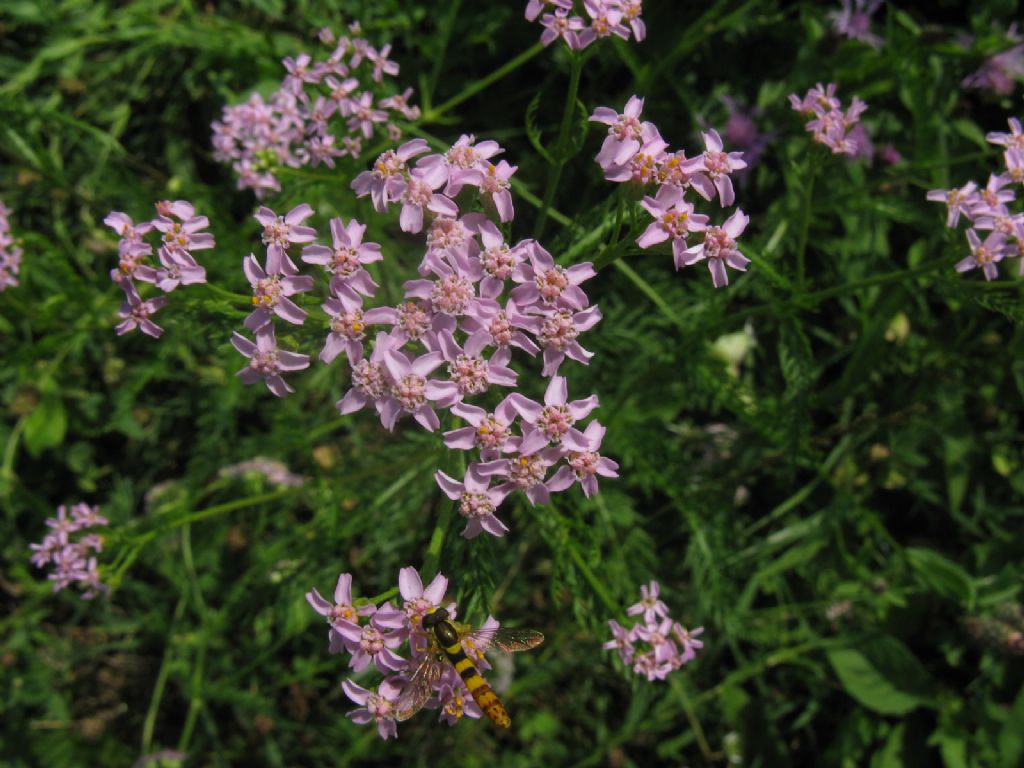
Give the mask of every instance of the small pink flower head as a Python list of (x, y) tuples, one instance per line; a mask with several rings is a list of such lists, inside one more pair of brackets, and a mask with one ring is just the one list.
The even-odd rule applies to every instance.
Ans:
[(672, 636), (683, 648), (681, 659), (683, 664), (687, 663), (695, 658), (697, 650), (701, 649), (704, 645), (702, 641), (695, 639), (702, 634), (705, 628), (699, 627), (692, 630), (688, 630), (677, 622), (674, 622), (671, 630)]
[(584, 8), (591, 20), (590, 25), (580, 32), (577, 38), (581, 50), (597, 40), (615, 36), (628, 40), (631, 30), (623, 24), (623, 14), (620, 8), (608, 0), (584, 0)]
[(836, 34), (850, 39), (859, 40), (875, 48), (880, 48), (884, 41), (877, 35), (870, 32), (871, 16), (881, 4), (882, 0), (848, 0), (841, 0), (841, 9), (828, 12), (828, 16), (832, 23), (833, 29)]
[(163, 248), (171, 253), (180, 254), (189, 254), (193, 251), (213, 248), (215, 244), (213, 235), (199, 231), (209, 226), (209, 222), (206, 216), (195, 216), (183, 222), (179, 222), (161, 216), (153, 221), (153, 227), (162, 233)]
[(540, 40), (543, 45), (547, 46), (559, 38), (563, 39), (571, 50), (578, 50), (582, 48), (579, 38), (579, 34), (584, 28), (584, 20), (577, 16), (569, 16), (569, 10), (557, 7), (554, 14), (546, 13), (541, 17), (541, 23), (544, 28)]
[(734, 193), (732, 183), (729, 176), (732, 172), (746, 168), (747, 163), (742, 160), (743, 152), (724, 152), (721, 138), (715, 129), (711, 129), (703, 135), (706, 150), (703, 154), (704, 170), (714, 184), (718, 192), (721, 207), (727, 207), (732, 205), (734, 201)]
[(353, 219), (346, 225), (339, 217), (330, 220), (333, 248), (320, 245), (311, 245), (304, 248), (301, 259), (307, 263), (323, 266), (331, 277), (331, 292), (338, 297), (344, 295), (353, 301), (358, 296), (374, 296), (377, 286), (365, 269), (365, 265), (382, 260), (381, 246), (373, 242), (362, 242), (366, 226)]
[(553, 444), (561, 444), (565, 437), (570, 437), (566, 446), (581, 450), (587, 450), (590, 443), (580, 442), (581, 438), (574, 439), (571, 434), (573, 425), (588, 416), (599, 404), (598, 396), (593, 395), (581, 400), (568, 402), (568, 388), (566, 378), (553, 375), (546, 390), (543, 405), (515, 392), (509, 396), (510, 402), (529, 429), (524, 429), (524, 436), (519, 448), (519, 452), (529, 454)]
[(403, 687), (393, 678), (388, 678), (381, 683), (376, 692), (365, 689), (348, 679), (343, 681), (342, 687), (348, 698), (361, 707), (349, 712), (347, 716), (357, 724), (376, 723), (378, 732), (382, 739), (397, 737), (397, 725), (395, 719), (395, 705)]
[(279, 397), (283, 397), (294, 391), (282, 378), (282, 373), (304, 369), (309, 366), (309, 356), (278, 349), (273, 324), (268, 324), (256, 331), (256, 344), (237, 333), (233, 333), (231, 341), (236, 350), (249, 359), (249, 364), (236, 373), (245, 384), (252, 384), (262, 379), (272, 393)]
[(469, 426), (460, 428), (444, 433), (445, 445), (450, 448), (464, 450), (478, 448), (486, 459), (497, 458), (500, 453), (511, 450), (512, 426), (517, 416), (514, 400), (517, 393), (513, 393), (502, 400), (492, 413), (488, 413), (485, 409), (464, 403), (457, 403), (450, 408), (453, 413), (468, 422)]
[(443, 382), (427, 378), (431, 372), (443, 363), (443, 356), (438, 352), (430, 352), (413, 359), (396, 349), (391, 349), (385, 356), (383, 362), (390, 376), (391, 385), (389, 393), (375, 404), (385, 429), (392, 430), (398, 418), (404, 414), (410, 414), (425, 430), (434, 431), (440, 427), (440, 422), (430, 402), (448, 399), (452, 393), (448, 382)]
[(587, 366), (593, 354), (582, 347), (577, 340), (579, 334), (593, 327), (601, 318), (601, 312), (596, 305), (578, 312), (568, 309), (558, 309), (533, 320), (537, 341), (544, 351), (542, 376), (554, 376), (566, 356)]
[(704, 242), (685, 250), (682, 258), (676, 261), (676, 269), (693, 264), (706, 258), (716, 288), (728, 286), (728, 277), (725, 265), (744, 272), (750, 261), (737, 250), (735, 239), (740, 236), (750, 220), (741, 210), (736, 210), (721, 227), (714, 226), (706, 228), (704, 232)]
[(441, 606), (448, 583), (447, 578), (439, 572), (425, 589), (417, 569), (410, 566), (400, 570), (399, 577), (399, 590), (404, 602), (402, 609), (414, 630), (419, 630), (422, 625), (422, 618), (431, 611)]
[(969, 182), (962, 187), (949, 190), (932, 190), (928, 192), (926, 197), (929, 201), (944, 202), (947, 207), (947, 227), (952, 228), (956, 227), (961, 214), (970, 217), (974, 205), (978, 198), (977, 185), (973, 182)]
[(685, 200), (683, 191), (677, 186), (661, 186), (655, 198), (645, 197), (641, 203), (642, 207), (655, 219), (646, 229), (636, 241), (638, 246), (645, 249), (667, 240), (671, 240), (673, 256), (678, 262), (686, 248), (686, 239), (691, 232), (700, 232), (705, 230), (708, 219), (706, 215), (694, 213), (694, 206)]
[[(252, 303), (254, 310), (246, 319), (244, 324), (247, 329), (254, 332), (268, 325), (274, 315), (290, 323), (302, 325), (308, 314), (287, 297), (311, 290), (314, 286), (312, 277), (279, 273), (269, 274), (260, 267), (254, 255), (250, 254), (243, 262), (243, 269), (252, 289)], [(268, 266), (271, 259), (268, 254)]]
[(503, 537), (509, 529), (493, 514), (509, 492), (500, 488), (490, 489), (490, 476), (483, 475), (476, 465), (471, 465), (462, 483), (440, 471), (434, 474), (438, 484), (447, 496), (457, 502), (460, 514), (469, 520), (461, 535), (466, 538), (474, 538), (483, 531), (497, 537)]
[(378, 333), (371, 356), (360, 360), (352, 365), (352, 386), (345, 395), (336, 405), (343, 416), (359, 410), (371, 403), (375, 405), (388, 395), (391, 384), (385, 364), (385, 359), (389, 351), (395, 344), (394, 338), (385, 333)]
[(986, 140), (990, 143), (1006, 147), (1008, 149), (1024, 150), (1024, 133), (1020, 120), (1016, 118), (1009, 118), (1010, 133), (1000, 132), (991, 132), (985, 135)]
[(143, 302), (132, 284), (125, 286), (126, 298), (119, 311), (119, 316), (124, 319), (114, 328), (119, 336), (136, 329), (154, 338), (159, 338), (164, 331), (149, 318), (166, 304), (167, 296), (159, 296)]
[(596, 272), (590, 262), (583, 263), (567, 268), (556, 265), (551, 254), (536, 242), (531, 240), (526, 243), (523, 250), (530, 260), (520, 264), (512, 274), (513, 280), (521, 284), (511, 292), (511, 297), (519, 307), (526, 309), (535, 305), (546, 309), (557, 308), (582, 310), (590, 303), (585, 293), (579, 286), (585, 281), (595, 276)]
[(352, 654), (349, 666), (356, 672), (360, 672), (373, 663), (381, 673), (402, 671), (408, 663), (393, 650), (404, 642), (407, 632), (405, 615), (386, 604), (374, 613), (368, 624), (360, 626), (346, 620), (340, 620), (333, 626), (332, 630), (348, 652)]
[(370, 194), (375, 210), (381, 213), (385, 212), (389, 203), (399, 200), (405, 188), (405, 180), (408, 175), (408, 163), (410, 159), (429, 150), (429, 146), (424, 139), (414, 139), (405, 143), (396, 150), (390, 149), (381, 154), (374, 163), (371, 171), (364, 171), (357, 176), (351, 186), (359, 198)]
[(352, 575), (347, 573), (342, 573), (338, 579), (334, 593), (334, 603), (328, 602), (315, 588), (305, 595), (307, 601), (315, 611), (326, 618), (328, 624), (333, 627), (341, 621), (345, 621), (358, 625), (360, 618), (373, 615), (377, 608), (372, 604), (363, 605), (357, 608), (353, 605), (352, 592)]
[(287, 257), (287, 248), (294, 243), (309, 243), (316, 239), (316, 231), (311, 227), (305, 226), (301, 223), (314, 214), (314, 209), (309, 205), (304, 203), (292, 209), (285, 216), (279, 216), (267, 207), (261, 207), (253, 217), (264, 227), (263, 242), (268, 248), (267, 269), (268, 274), (295, 274), (298, 270)]
[(981, 268), (988, 282), (998, 277), (998, 270), (996, 264), (1008, 254), (1006, 236), (996, 230), (990, 233), (983, 242), (974, 229), (969, 229), (966, 234), (971, 250), (971, 254), (956, 264), (956, 271), (963, 272), (975, 268)]
[(561, 9), (567, 11), (571, 11), (573, 6), (572, 0), (528, 0), (525, 13), (525, 18), (529, 21), (535, 21), (544, 9)]
[(423, 173), (418, 167), (411, 171), (401, 196), (402, 208), (400, 215), (400, 224), (402, 231), (414, 234), (422, 231), (424, 220), (424, 211), (428, 210), (438, 215), (454, 218), (458, 215), (458, 207), (450, 198), (434, 191), (441, 185), (433, 185), (426, 180)]
[(615, 650), (619, 652), (622, 662), (627, 665), (631, 664), (635, 651), (634, 642), (636, 638), (635, 627), (628, 630), (622, 627), (615, 619), (607, 621), (612, 632), (612, 640), (608, 641), (603, 644), (602, 648), (606, 650)]
[(652, 124), (641, 122), (639, 118), (643, 108), (643, 99), (635, 95), (630, 98), (621, 114), (607, 107), (598, 107), (590, 117), (589, 121), (602, 123), (609, 126), (608, 135), (595, 159), (603, 169), (627, 163), (640, 148), (645, 139), (645, 127)]
[(484, 714), (476, 703), (462, 681), (451, 667), (450, 671), (446, 670), (446, 679), (441, 685), (438, 692), (438, 699), (440, 706), (440, 713), (439, 720), (453, 727), (463, 717), (478, 719)]
[(598, 453), (606, 430), (598, 421), (592, 421), (582, 433), (572, 428), (564, 441), (567, 447), (575, 447), (566, 454), (567, 465), (560, 468), (548, 484), (548, 488), (553, 492), (565, 490), (576, 482), (580, 483), (586, 497), (590, 498), (598, 493), (598, 475), (611, 478), (618, 478), (618, 463)]
[(655, 623), (668, 617), (668, 608), (660, 599), (660, 586), (657, 581), (651, 580), (648, 585), (641, 585), (640, 589), (641, 595), (641, 601), (627, 608), (627, 615), (633, 616), (642, 615), (645, 623)]

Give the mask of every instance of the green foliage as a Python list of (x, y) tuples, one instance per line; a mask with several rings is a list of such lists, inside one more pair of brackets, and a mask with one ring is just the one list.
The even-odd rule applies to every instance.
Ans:
[[(952, 271), (966, 246), (925, 191), (986, 178), (1002, 156), (983, 136), (1004, 127), (1020, 101), (959, 87), (986, 56), (1003, 50), (1015, 3), (902, 3), (878, 13), (873, 27), (887, 42), (880, 50), (832, 36), (822, 3), (726, 0), (697, 5), (646, 0), (647, 41), (607, 41), (584, 54), (578, 92), (567, 100), (573, 64), (561, 45), (541, 50), (518, 2), (62, 0), (0, 3), (0, 190), (25, 253), (20, 287), (0, 293), (0, 505), (3, 515), (0, 639), (0, 765), (122, 766), (166, 749), (189, 753), (185, 766), (284, 765), (648, 766), (655, 765), (1018, 766), (1024, 758), (1024, 623), (1020, 619), (1024, 368), (1021, 287), (1013, 262), (995, 283)], [(590, 292), (605, 318), (587, 337), (593, 364), (570, 369), (571, 396), (599, 393), (606, 452), (620, 463), (622, 476), (589, 501), (576, 488), (541, 508), (510, 500), (502, 512), (512, 531), (504, 540), (461, 540), (461, 522), (431, 474), (462, 469), (438, 438), (404, 423), (389, 435), (369, 413), (339, 418), (334, 405), (348, 382), (343, 360), (295, 376), (296, 394), (281, 401), (233, 376), (242, 361), (227, 341), (247, 311), (225, 295), (246, 293), (240, 259), (260, 247), (251, 198), (211, 156), (209, 127), (223, 106), (276, 87), (283, 58), (312, 48), (318, 28), (357, 19), (373, 41), (390, 41), (425, 118), (408, 129), (446, 147), (462, 133), (500, 140), (516, 172), (516, 239), (544, 226), (544, 244), (563, 264), (594, 260), (601, 270)], [(345, 718), (344, 661), (327, 653), (325, 626), (302, 597), (312, 586), (328, 593), (340, 571), (352, 572), (359, 598), (385, 595), (405, 565), (448, 574), (462, 616), (541, 628), (548, 641), (506, 669), (510, 732), (472, 721), (450, 729), (423, 712), (388, 743)], [(722, 95), (759, 109), (758, 125), (774, 137), (761, 161), (737, 186), (737, 201), (752, 220), (740, 243), (753, 265), (718, 291), (700, 265), (675, 273), (666, 247), (641, 252), (634, 242), (648, 224), (636, 191), (606, 183), (592, 160), (604, 135), (585, 119), (597, 105), (619, 108), (635, 93), (671, 145), (696, 151), (699, 129), (726, 123)], [(218, 245), (203, 262), (215, 288), (172, 293), (162, 340), (112, 333), (121, 294), (106, 275), (116, 261), (116, 240), (101, 222), (111, 208), (145, 217), (153, 200), (182, 197), (210, 217)], [(66, 592), (55, 596), (26, 555), (57, 503), (98, 502), (112, 522), (103, 562), (112, 596), (86, 604)], [(646, 580), (658, 579), (675, 617), (706, 630), (698, 659), (660, 684), (640, 680), (600, 646)], [(397, 225), (352, 196), (345, 172), (305, 168), (282, 172), (283, 192), (265, 202), (278, 211), (309, 201), (322, 233), (330, 216), (359, 217), (388, 256), (375, 274), (385, 300), (395, 302), (419, 258)], [(864, 119), (877, 146), (893, 143), (905, 160), (870, 166), (818, 152), (785, 99), (823, 79), (870, 102)], [(221, 477), (220, 468), (257, 456), (273, 457), (307, 479), (300, 489), (277, 488), (261, 476)], [(288, 343), (316, 356), (319, 340), (295, 333)], [(545, 383), (522, 375), (523, 393), (538, 397)]]

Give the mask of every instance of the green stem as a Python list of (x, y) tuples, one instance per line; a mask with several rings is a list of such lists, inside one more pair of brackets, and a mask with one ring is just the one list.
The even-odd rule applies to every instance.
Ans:
[(422, 117), (421, 122), (425, 124), (438, 121), (441, 116), (499, 80), (513, 72), (542, 51), (544, 47), (540, 42), (510, 60), (490, 74), (470, 85), (454, 97), (443, 103), (439, 106), (430, 110)]
[(155, 724), (170, 668), (169, 662), (174, 644), (174, 631), (183, 614), (186, 598), (182, 596), (176, 605), (170, 630), (167, 634), (167, 641), (148, 709), (145, 718), (142, 737), (142, 755), (150, 754)]
[(534, 234), (535, 239), (540, 240), (542, 236), (549, 210), (553, 201), (565, 162), (565, 150), (573, 115), (575, 111), (582, 68), (582, 55), (574, 53), (571, 59), (571, 70), (569, 87), (564, 107), (556, 148), (556, 155), (555, 164), (549, 175), (548, 182)]
[(682, 327), (682, 322), (678, 316), (665, 300), (658, 292), (627, 264), (621, 260), (618, 260), (613, 263), (614, 267), (623, 273), (632, 282), (656, 305), (663, 315), (677, 326)]

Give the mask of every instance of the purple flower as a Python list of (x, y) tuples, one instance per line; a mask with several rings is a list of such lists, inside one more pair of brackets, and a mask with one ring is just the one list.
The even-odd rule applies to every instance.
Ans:
[(387, 354), (395, 342), (387, 333), (378, 333), (370, 358), (360, 360), (352, 365), (352, 386), (342, 399), (336, 403), (340, 413), (344, 415), (357, 411), (371, 403), (376, 404), (389, 393), (390, 383), (384, 362)]
[(351, 186), (359, 198), (370, 194), (375, 210), (381, 213), (385, 212), (389, 203), (399, 200), (405, 188), (405, 179), (408, 174), (407, 164), (410, 159), (429, 150), (429, 146), (424, 139), (414, 139), (402, 145), (396, 150), (388, 150), (381, 154), (375, 162), (371, 171), (364, 171), (357, 176)]
[(582, 433), (572, 428), (563, 440), (567, 448), (583, 444), (583, 449), (569, 451), (566, 457), (567, 465), (560, 468), (548, 484), (549, 491), (560, 492), (577, 482), (581, 484), (585, 497), (590, 498), (598, 493), (597, 475), (612, 478), (618, 478), (618, 463), (600, 455), (599, 450), (606, 428), (597, 421), (592, 421)]
[(452, 667), (448, 667), (438, 692), (438, 698), (441, 711), (439, 719), (452, 727), (463, 717), (478, 719), (484, 714), (473, 699), (464, 683)]
[(642, 614), (645, 623), (653, 623), (668, 617), (668, 609), (664, 602), (660, 600), (660, 586), (657, 581), (653, 580), (646, 585), (641, 585), (640, 589), (641, 595), (641, 601), (627, 608), (627, 615), (633, 616)]
[(447, 577), (440, 573), (436, 574), (430, 584), (424, 588), (421, 578), (417, 570), (411, 566), (399, 570), (399, 591), (404, 602), (403, 610), (413, 629), (418, 631), (421, 627), (422, 619), (428, 612), (439, 607), (444, 597), (448, 583)]
[(489, 389), (490, 385), (512, 387), (516, 385), (517, 372), (507, 366), (512, 354), (507, 348), (497, 350), (489, 361), (481, 356), (488, 340), (479, 335), (470, 336), (464, 348), (460, 347), (449, 330), (438, 334), (441, 351), (448, 364), (448, 374), (455, 391), (445, 400), (446, 406), (453, 404), (466, 396), (481, 394)]
[(593, 327), (601, 318), (600, 311), (596, 305), (578, 312), (567, 309), (556, 310), (540, 318), (532, 318), (533, 328), (540, 346), (544, 351), (542, 376), (555, 376), (563, 360), (567, 357), (586, 365), (594, 354), (582, 347), (577, 340), (579, 334)]
[[(243, 262), (243, 269), (251, 285), (253, 292), (252, 303), (256, 309), (246, 318), (244, 324), (247, 329), (254, 332), (268, 325), (274, 314), (293, 324), (302, 325), (308, 314), (287, 297), (311, 290), (313, 286), (313, 277), (275, 273), (269, 274), (260, 267), (254, 255), (250, 254)], [(268, 265), (271, 260), (268, 254)]]
[(1024, 74), (1024, 45), (1017, 45), (1007, 50), (989, 57), (984, 61), (980, 68), (963, 80), (961, 84), (964, 88), (990, 90), (999, 95), (1008, 95), (1013, 92), (1017, 82)]
[(612, 633), (613, 639), (603, 644), (602, 647), (605, 650), (617, 650), (623, 663), (627, 665), (631, 663), (635, 651), (634, 642), (636, 638), (635, 627), (628, 630), (624, 628), (615, 620), (609, 620), (608, 623)]
[(463, 481), (459, 482), (439, 470), (434, 474), (438, 484), (448, 497), (458, 502), (459, 513), (469, 521), (461, 535), (466, 538), (474, 538), (483, 531), (497, 537), (503, 537), (509, 530), (494, 514), (508, 493), (508, 489), (503, 486), (494, 489), (490, 488), (491, 477), (482, 475), (475, 465), (471, 465)]
[(496, 459), (501, 452), (511, 450), (512, 426), (517, 416), (517, 411), (513, 403), (517, 394), (513, 393), (502, 400), (493, 412), (489, 413), (482, 408), (464, 403), (457, 403), (450, 408), (453, 413), (468, 422), (470, 426), (456, 429), (444, 433), (445, 445), (450, 448), (464, 450), (479, 448), (485, 460)]
[(832, 23), (833, 29), (836, 34), (851, 39), (859, 40), (873, 47), (878, 48), (882, 46), (883, 42), (882, 38), (870, 32), (871, 16), (881, 4), (882, 0), (852, 0), (841, 0), (842, 9), (829, 12), (828, 17)]
[(530, 504), (547, 504), (551, 498), (546, 476), (548, 469), (561, 458), (561, 448), (556, 447), (517, 456), (507, 462), (508, 480), (494, 490), (507, 494), (515, 490), (524, 492)]
[[(594, 394), (582, 400), (568, 402), (568, 388), (566, 378), (559, 376), (553, 376), (547, 387), (542, 405), (518, 393), (509, 396), (512, 405), (530, 430), (524, 430), (523, 440), (519, 448), (519, 452), (529, 454), (546, 447), (549, 443), (561, 444), (576, 422), (585, 418), (599, 405), (598, 397)], [(574, 438), (570, 435), (566, 446), (578, 450), (589, 450), (589, 443), (580, 436)]]
[(386, 604), (375, 612), (369, 622), (362, 626), (342, 618), (333, 624), (332, 629), (339, 637), (346, 650), (351, 653), (350, 668), (357, 672), (361, 672), (372, 662), (380, 672), (385, 673), (401, 671), (407, 666), (407, 661), (393, 651), (405, 641), (405, 615)]
[(54, 592), (76, 585), (82, 590), (81, 599), (91, 600), (109, 588), (102, 583), (95, 554), (103, 550), (102, 536), (94, 532), (73, 538), (73, 534), (80, 534), (85, 531), (108, 525), (108, 520), (99, 514), (98, 508), (80, 502), (69, 509), (65, 505), (58, 506), (56, 517), (45, 520), (51, 531), (39, 544), (30, 544), (32, 554), (30, 560), (36, 568), (54, 567), (48, 578), (53, 584)]
[(956, 227), (961, 214), (970, 217), (972, 208), (977, 197), (977, 185), (973, 182), (968, 182), (964, 187), (948, 190), (930, 190), (925, 197), (930, 201), (944, 202), (947, 207), (947, 227), (952, 228)]
[(643, 108), (643, 99), (634, 95), (627, 102), (621, 115), (608, 107), (598, 107), (588, 119), (593, 122), (599, 122), (609, 126), (608, 134), (603, 143), (601, 150), (595, 158), (602, 169), (625, 164), (638, 152), (643, 143), (653, 137), (654, 125), (647, 122), (641, 122), (639, 118)]
[(554, 14), (545, 13), (541, 19), (541, 23), (544, 28), (540, 39), (543, 46), (548, 46), (557, 39), (561, 37), (571, 49), (578, 50), (582, 48), (578, 35), (584, 29), (584, 22), (582, 18), (568, 15), (569, 11), (563, 8), (556, 8)]
[(237, 333), (233, 333), (231, 342), (237, 351), (249, 359), (249, 364), (236, 373), (245, 384), (251, 384), (263, 379), (272, 393), (281, 398), (294, 391), (282, 378), (281, 373), (304, 369), (309, 366), (309, 359), (307, 355), (278, 350), (273, 325), (268, 324), (256, 331), (256, 344)]
[(704, 231), (708, 220), (706, 215), (694, 213), (694, 206), (685, 200), (683, 191), (677, 186), (661, 186), (655, 198), (645, 197), (641, 203), (642, 207), (655, 219), (646, 229), (636, 241), (638, 246), (644, 249), (671, 239), (673, 258), (678, 270), (683, 261), (689, 233)]
[(739, 237), (747, 226), (749, 219), (741, 210), (737, 210), (727, 219), (721, 227), (714, 226), (705, 228), (703, 242), (685, 250), (681, 262), (686, 267), (706, 258), (716, 288), (728, 285), (726, 266), (742, 271), (746, 271), (746, 267), (750, 262), (736, 247), (735, 239)]
[(400, 225), (402, 230), (409, 233), (417, 233), (422, 230), (424, 217), (424, 209), (429, 210), (436, 214), (453, 218), (458, 215), (458, 208), (452, 200), (444, 195), (434, 192), (441, 185), (428, 183), (424, 178), (424, 174), (418, 167), (411, 171), (401, 195), (402, 209), (400, 215)]
[(583, 310), (588, 304), (588, 298), (579, 285), (597, 274), (592, 264), (588, 262), (565, 268), (556, 265), (551, 254), (536, 242), (531, 240), (524, 244), (523, 252), (529, 257), (529, 261), (520, 263), (512, 273), (513, 280), (521, 284), (511, 292), (511, 297), (518, 306), (525, 308), (536, 305), (552, 308)]
[(310, 243), (317, 237), (313, 227), (304, 226), (301, 224), (315, 212), (310, 205), (304, 203), (290, 210), (285, 216), (279, 216), (267, 207), (261, 207), (253, 217), (264, 227), (262, 239), (264, 244), (268, 247), (267, 258), (267, 273), (272, 275), (281, 274), (297, 274), (297, 268), (287, 257), (287, 250), (291, 243)]
[(964, 272), (977, 267), (982, 269), (987, 281), (990, 281), (998, 277), (998, 270), (996, 264), (1007, 255), (1006, 238), (1002, 233), (992, 231), (983, 242), (974, 229), (968, 229), (967, 236), (971, 251), (970, 255), (956, 264), (956, 272)]
[(705, 151), (703, 155), (703, 169), (717, 189), (721, 207), (727, 207), (732, 205), (735, 199), (733, 187), (729, 174), (735, 171), (745, 168), (747, 164), (742, 160), (743, 152), (724, 152), (721, 137), (713, 128), (702, 134), (705, 144)]
[[(155, 271), (155, 284), (157, 288), (166, 292), (171, 292), (180, 285), (202, 284), (206, 282), (206, 272), (187, 251), (171, 251), (165, 248), (159, 248), (158, 255), (162, 266)], [(139, 268), (133, 271), (138, 274)]]
[(525, 13), (525, 18), (529, 21), (535, 21), (542, 11), (548, 8), (554, 9), (559, 8), (568, 11), (572, 11), (572, 0), (528, 0)]
[(122, 335), (137, 328), (142, 332), (154, 338), (159, 338), (164, 331), (149, 318), (166, 304), (167, 296), (159, 296), (143, 302), (133, 285), (129, 284), (125, 287), (126, 297), (119, 311), (119, 316), (124, 319), (115, 328), (117, 335)]
[(350, 700), (361, 706), (346, 715), (357, 724), (376, 723), (378, 732), (382, 739), (397, 737), (397, 727), (394, 717), (394, 707), (403, 686), (397, 683), (394, 678), (388, 678), (381, 683), (376, 692), (370, 691), (347, 679), (342, 682), (342, 688)]
[(353, 219), (345, 226), (339, 217), (330, 220), (333, 244), (333, 249), (320, 245), (311, 245), (304, 248), (301, 259), (307, 263), (324, 266), (331, 277), (331, 292), (337, 296), (345, 294), (353, 298), (359, 295), (370, 297), (374, 296), (377, 286), (365, 269), (365, 265), (378, 261), (383, 258), (380, 245), (372, 242), (362, 242), (366, 226)]
[(1005, 147), (1009, 149), (1024, 150), (1024, 132), (1020, 121), (1016, 118), (1010, 118), (1008, 122), (1010, 129), (1010, 133), (1000, 132), (989, 132), (985, 137), (988, 142)]
[(189, 254), (193, 251), (213, 248), (215, 244), (213, 234), (199, 232), (209, 226), (209, 219), (204, 216), (194, 216), (183, 222), (178, 222), (162, 216), (152, 221), (154, 228), (163, 233), (163, 248), (170, 253), (178, 254), (182, 253)]
[(451, 395), (449, 383), (426, 378), (430, 373), (443, 363), (443, 356), (438, 352), (430, 352), (412, 360), (398, 349), (390, 349), (384, 358), (384, 364), (391, 377), (390, 391), (376, 403), (383, 424), (390, 432), (401, 414), (409, 413), (422, 426), (430, 432), (439, 428), (440, 422), (429, 402), (443, 400)]
[(328, 601), (314, 588), (305, 596), (310, 605), (321, 615), (327, 619), (327, 623), (332, 626), (343, 620), (353, 624), (359, 624), (359, 617), (372, 616), (377, 609), (372, 603), (358, 608), (353, 606), (352, 593), (352, 575), (347, 573), (342, 573), (339, 577), (334, 592), (334, 604)]

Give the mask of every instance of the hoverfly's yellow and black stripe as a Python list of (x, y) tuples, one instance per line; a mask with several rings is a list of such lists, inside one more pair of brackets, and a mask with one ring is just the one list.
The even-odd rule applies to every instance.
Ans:
[(510, 717), (498, 697), (477, 670), (463, 648), (457, 630), (447, 621), (441, 621), (432, 627), (439, 645), (462, 679), (473, 698), (482, 711), (498, 726), (507, 727), (511, 724)]

